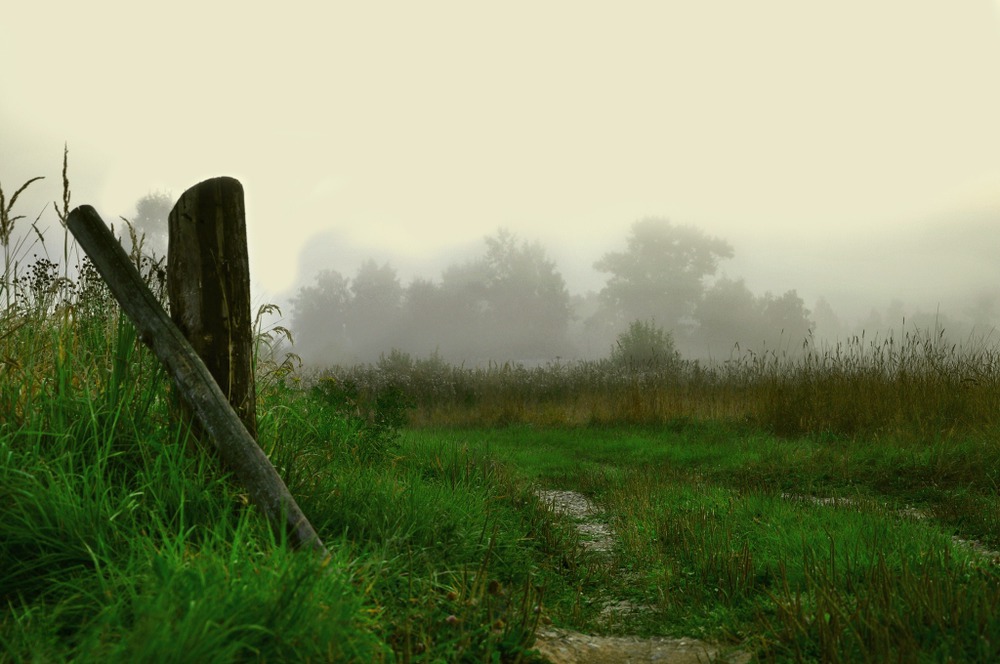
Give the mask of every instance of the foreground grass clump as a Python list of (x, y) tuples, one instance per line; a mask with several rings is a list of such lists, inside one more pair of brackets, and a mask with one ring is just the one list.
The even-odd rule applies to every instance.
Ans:
[(3, 339), (3, 356), (25, 358), (18, 370), (2, 374), (0, 396), (15, 406), (0, 415), (0, 598), (5, 608), (0, 623), (2, 661), (371, 661), (528, 659), (549, 552), (521, 545), (533, 520), (543, 518), (539, 506), (525, 508), (528, 489), (490, 459), (457, 450), (400, 448), (391, 427), (332, 406), (329, 395), (302, 393), (271, 382), (261, 397), (260, 440), (333, 553), (328, 561), (294, 550), (273, 535), (243, 494), (171, 419), (169, 390), (150, 353), (138, 345), (133, 328), (115, 313), (102, 320), (52, 321), (49, 315), (22, 323)]
[[(0, 622), (0, 638), (7, 661), (69, 660), (98, 661), (232, 661), (248, 659), (380, 659), (386, 651), (373, 629), (375, 616), (365, 609), (365, 598), (357, 585), (367, 568), (338, 548), (329, 562), (294, 554), (281, 542), (275, 542), (255, 512), (244, 508), (237, 490), (206, 460), (188, 453), (183, 431), (167, 426), (165, 386), (146, 354), (135, 347), (135, 334), (127, 323), (110, 318), (104, 335), (87, 336), (98, 324), (56, 327), (33, 348), (31, 371), (5, 373), (0, 391), (20, 407), (6, 412), (0, 427), (0, 502), (5, 506), (0, 535), (0, 598), (6, 609)], [(19, 344), (4, 345), (5, 352), (33, 344), (26, 332)], [(95, 365), (102, 347), (110, 351)]]

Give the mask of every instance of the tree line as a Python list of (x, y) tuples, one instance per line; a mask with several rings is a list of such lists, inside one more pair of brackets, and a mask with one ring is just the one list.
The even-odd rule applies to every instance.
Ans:
[(593, 266), (609, 276), (600, 292), (572, 296), (556, 266), (539, 243), (523, 240), (505, 229), (485, 238), (483, 255), (450, 265), (437, 282), (419, 277), (404, 287), (393, 267), (367, 259), (350, 279), (334, 269), (321, 271), (312, 284), (299, 289), (292, 301), (292, 328), (296, 338), (296, 352), (307, 362), (319, 364), (370, 362), (394, 349), (418, 356), (436, 355), (451, 362), (521, 361), (528, 362), (607, 357), (617, 338), (638, 320), (664, 332), (686, 357), (727, 357), (735, 346), (789, 350), (802, 344), (812, 329), (810, 313), (793, 289), (781, 295), (754, 295), (741, 280), (715, 277), (721, 261), (734, 255), (728, 242), (661, 218), (647, 218), (632, 224), (624, 251), (605, 253)]
[[(795, 354), (807, 341), (835, 344), (854, 337), (874, 339), (925, 331), (953, 343), (986, 343), (1000, 321), (1000, 289), (990, 286), (977, 294), (962, 318), (954, 318), (938, 310), (921, 313), (894, 299), (884, 310), (873, 309), (865, 318), (850, 323), (839, 318), (823, 297), (809, 311), (796, 292), (753, 294), (743, 279), (717, 275), (720, 262), (733, 257), (732, 245), (692, 227), (674, 224), (663, 218), (646, 218), (631, 225), (624, 250), (607, 252), (595, 261), (594, 268), (608, 277), (600, 291), (571, 295), (556, 266), (539, 243), (526, 241), (503, 229), (485, 238), (482, 255), (450, 265), (437, 280), (417, 278), (404, 287), (391, 265), (367, 260), (351, 278), (333, 269), (322, 271), (293, 297), (291, 310), (296, 352), (308, 362), (320, 365), (372, 362), (395, 349), (417, 357), (435, 356), (448, 362), (478, 364), (490, 361), (548, 362), (557, 359), (595, 359), (613, 356), (622, 338), (642, 345), (654, 340), (690, 359), (726, 360), (735, 353), (769, 351)], [(140, 252), (161, 260), (166, 255), (167, 217), (174, 201), (168, 194), (156, 192), (139, 199), (122, 242), (140, 241)]]

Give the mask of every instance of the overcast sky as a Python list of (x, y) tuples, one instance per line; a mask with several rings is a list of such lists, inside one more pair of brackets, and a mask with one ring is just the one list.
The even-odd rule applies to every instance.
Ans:
[(293, 286), (304, 251), (349, 275), (367, 255), (436, 278), (443, 263), (503, 226), (546, 246), (576, 293), (603, 283), (590, 266), (604, 251), (622, 248), (630, 223), (644, 216), (663, 216), (730, 240), (737, 256), (722, 267), (729, 276), (744, 276), (754, 291), (798, 289), (809, 307), (822, 294), (840, 311), (896, 297), (928, 307), (959, 290), (997, 287), (1000, 270), (1000, 3), (989, 0), (769, 0), (449, 2), (189, 2), (50, 2), (36, 0), (5, 7), (0, 53), (0, 182), (7, 193), (32, 175), (49, 176), (25, 201), (34, 206), (57, 197), (62, 144), (69, 143), (75, 204), (93, 203), (108, 221), (132, 213), (135, 200), (154, 190), (178, 194), (206, 177), (231, 174), (246, 189), (252, 272), (264, 300)]

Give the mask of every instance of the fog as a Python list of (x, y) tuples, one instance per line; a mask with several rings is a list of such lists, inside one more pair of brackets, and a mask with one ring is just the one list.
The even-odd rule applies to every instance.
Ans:
[[(1000, 321), (1000, 266), (994, 257), (1000, 254), (1000, 205), (948, 210), (916, 219), (904, 236), (876, 228), (862, 238), (845, 236), (796, 243), (792, 237), (772, 238), (770, 242), (732, 242), (733, 256), (720, 259), (717, 268), (701, 280), (703, 289), (696, 301), (703, 302), (728, 284), (744, 285), (743, 300), (752, 297), (760, 307), (767, 298), (793, 297), (800, 300), (805, 327), (788, 326), (788, 320), (753, 321), (735, 305), (725, 311), (730, 320), (701, 321), (697, 315), (676, 325), (665, 324), (685, 357), (722, 360), (746, 350), (796, 354), (807, 336), (812, 348), (829, 347), (863, 333), (870, 339), (909, 333), (942, 333), (949, 342), (974, 345), (997, 338), (994, 328)], [(503, 333), (495, 340), (474, 328), (462, 328), (454, 317), (439, 318), (440, 329), (420, 335), (424, 340), (407, 339), (405, 333), (392, 343), (366, 351), (342, 349), (334, 362), (373, 361), (392, 347), (422, 356), (435, 351), (451, 361), (526, 361), (606, 358), (629, 320), (623, 319), (602, 333), (592, 330), (610, 275), (594, 267), (603, 255), (626, 250), (628, 231), (607, 246), (541, 247), (566, 286), (571, 311), (563, 331), (553, 330), (552, 353), (516, 353), (503, 342)], [(297, 297), (316, 284), (315, 277), (321, 270), (339, 270), (348, 289), (366, 261), (374, 260), (383, 270), (390, 267), (398, 285), (401, 307), (407, 303), (406, 287), (416, 281), (446, 287), (448, 270), (484, 258), (487, 240), (496, 236), (496, 232), (471, 246), (434, 254), (419, 262), (373, 247), (353, 246), (334, 234), (316, 237), (302, 257)], [(634, 318), (662, 323), (666, 317), (660, 297), (649, 295), (647, 308), (640, 308)], [(323, 353), (313, 355), (312, 341), (326, 333), (300, 322), (304, 356), (323, 363)], [(456, 354), (455, 336), (481, 341)], [(526, 308), (511, 314), (519, 325), (530, 324)], [(370, 339), (385, 332), (358, 330), (356, 337)], [(664, 279), (662, 292), (669, 293), (677, 284)], [(394, 323), (403, 329), (410, 324), (404, 315)], [(517, 237), (518, 241), (532, 243), (533, 239)]]
[[(593, 4), (512, 2), (491, 9), (462, 3), (316, 3), (281, 12), (234, 5), (179, 2), (155, 13), (129, 3), (101, 0), (84, 6), (58, 2), (25, 3), (10, 10), (0, 56), (9, 63), (0, 95), (0, 185), (8, 195), (31, 176), (44, 175), (18, 202), (18, 212), (59, 232), (50, 203), (58, 199), (62, 149), (69, 144), (73, 204), (92, 203), (108, 221), (135, 217), (137, 201), (157, 192), (174, 198), (199, 180), (223, 174), (244, 184), (255, 304), (278, 303), (309, 359), (317, 363), (371, 361), (394, 346), (469, 362), (509, 359), (534, 362), (606, 355), (630, 316), (648, 317), (672, 331), (682, 353), (697, 357), (727, 357), (734, 346), (795, 349), (801, 325), (782, 333), (788, 306), (797, 305), (815, 340), (832, 343), (865, 329), (939, 325), (958, 339), (989, 332), (998, 321), (1000, 167), (1000, 2), (845, 2), (822, 6), (788, 0)], [(610, 273), (594, 268), (607, 254), (625, 252), (635, 223), (656, 218), (725, 242), (729, 248), (683, 306), (666, 304), (677, 283), (647, 294), (648, 308), (608, 304)], [(489, 257), (487, 240), (508, 232), (511, 264), (545, 269), (551, 298), (517, 299), (528, 288)], [(295, 304), (324, 270), (340, 277), (344, 307), (306, 322)], [(350, 307), (361, 269), (396, 295), (378, 307)], [(409, 297), (422, 288), (424, 316), (418, 323)], [(722, 320), (712, 305), (750, 318)]]

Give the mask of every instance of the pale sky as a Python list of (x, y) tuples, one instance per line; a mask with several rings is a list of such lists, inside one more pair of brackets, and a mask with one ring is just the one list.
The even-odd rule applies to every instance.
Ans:
[(43, 202), (57, 197), (62, 144), (69, 142), (74, 204), (91, 203), (110, 221), (132, 213), (135, 200), (155, 190), (179, 194), (204, 178), (225, 174), (239, 178), (246, 189), (251, 266), (258, 293), (264, 299), (293, 287), (304, 251), (348, 275), (369, 255), (432, 279), (446, 261), (502, 226), (545, 245), (575, 292), (600, 287), (603, 277), (590, 268), (604, 251), (621, 249), (632, 221), (658, 215), (730, 240), (737, 254), (722, 270), (745, 278), (754, 291), (798, 289), (809, 307), (822, 294), (838, 309), (865, 298), (950, 298), (948, 289), (1000, 283), (1000, 94), (1000, 2), (963, 0), (834, 0), (545, 1), (299, 2), (126, 1), (52, 2), (41, 0), (6, 6), (0, 52), (0, 182), (7, 193), (32, 175), (48, 176), (21, 212), (33, 217)]

